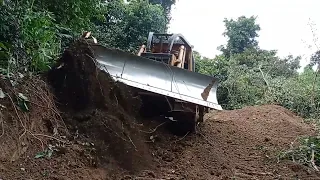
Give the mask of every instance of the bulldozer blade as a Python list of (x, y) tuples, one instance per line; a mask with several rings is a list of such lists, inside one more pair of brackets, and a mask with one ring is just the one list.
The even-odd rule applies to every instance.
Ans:
[(141, 89), (158, 94), (189, 102), (218, 110), (222, 110), (222, 107), (218, 103), (216, 93), (219, 80), (213, 77), (190, 71), (169, 65), (163, 62), (156, 61), (117, 50), (107, 48), (100, 45), (93, 45), (91, 48), (93, 49), (94, 55), (98, 63), (97, 66), (102, 70), (110, 74), (114, 80), (122, 82), (126, 85)]

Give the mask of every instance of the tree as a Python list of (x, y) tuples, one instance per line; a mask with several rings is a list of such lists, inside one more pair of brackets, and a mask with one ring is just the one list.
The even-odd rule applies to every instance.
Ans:
[(176, 0), (150, 0), (148, 1), (152, 4), (159, 4), (163, 7), (166, 17), (167, 22), (168, 24), (171, 19), (171, 13), (170, 15), (172, 4), (173, 6), (176, 2)]
[(252, 16), (248, 18), (244, 16), (240, 16), (237, 20), (230, 19), (232, 20), (225, 19), (224, 21), (226, 29), (223, 35), (228, 38), (228, 41), (226, 46), (222, 46), (218, 47), (223, 53), (226, 57), (230, 57), (231, 55), (244, 52), (246, 48), (254, 48), (258, 46), (258, 43), (256, 39), (258, 36), (258, 31), (260, 31), (260, 26), (254, 21), (256, 21), (256, 17)]
[(215, 76), (217, 72), (216, 63), (214, 59), (210, 59), (206, 57), (201, 56), (199, 53), (195, 51), (194, 53), (195, 63), (195, 68), (196, 72), (203, 74), (214, 76)]
[[(101, 44), (131, 52), (135, 51), (142, 43), (146, 42), (148, 33), (151, 31), (162, 33), (167, 32), (167, 25), (166, 16), (171, 13), (167, 11), (175, 1), (169, 0), (160, 3), (154, 2), (150, 3), (145, 0), (132, 0), (128, 3), (123, 0), (111, 0), (107, 1), (97, 0), (40, 0), (36, 1), (32, 0), (19, 0), (15, 1), (6, 1), (2, 6), (0, 25), (0, 58), (6, 59), (0, 62), (0, 68), (7, 69), (11, 61), (15, 66), (30, 70), (30, 67), (37, 72), (48, 69), (53, 62), (65, 47), (67, 46), (84, 31), (91, 31)], [(21, 51), (17, 52), (19, 47)]]
[[(256, 38), (260, 29), (260, 25), (255, 23), (255, 17), (246, 18), (244, 15), (235, 20), (224, 20), (226, 28), (224, 35), (228, 37), (227, 46), (222, 48), (223, 54), (219, 55), (212, 59), (203, 57), (198, 53), (195, 54), (196, 64), (196, 71), (205, 74), (217, 77), (219, 78), (220, 82), (217, 93), (219, 103), (226, 109), (230, 109), (241, 108), (245, 106), (268, 103), (279, 102), (280, 104), (284, 102), (286, 97), (277, 92), (281, 92), (282, 84), (288, 79), (295, 78), (299, 75), (297, 71), (300, 67), (300, 63), (301, 57), (288, 56), (284, 58), (278, 58), (276, 50), (266, 50), (259, 48)], [(288, 87), (293, 85), (289, 84)]]
[(87, 30), (93, 27), (93, 23), (92, 20), (95, 19), (103, 18), (103, 11), (104, 5), (101, 0), (40, 0), (38, 1), (34, 1), (33, 8), (38, 11), (46, 10), (54, 14), (54, 19), (55, 17), (56, 22), (62, 26), (70, 28), (76, 32), (74, 33), (78, 33), (81, 31)]
[(316, 95), (314, 94), (318, 93), (316, 91), (317, 87), (316, 87), (317, 85), (318, 77), (320, 70), (320, 52), (318, 49), (318, 51), (314, 53), (311, 57), (309, 66), (311, 67), (316, 66), (317, 69), (315, 73), (314, 72), (314, 77), (312, 85), (311, 98), (311, 103), (312, 107), (317, 109), (320, 107), (316, 107), (315, 99)]
[(155, 32), (162, 33), (166, 32), (167, 28), (165, 19), (165, 15), (161, 6), (159, 5), (154, 5), (150, 4), (146, 1), (142, 1), (132, 0), (129, 4), (125, 5), (123, 15), (121, 20), (116, 25), (116, 29), (120, 27), (119, 31), (110, 34), (115, 38), (116, 42), (115, 43), (115, 47), (117, 47), (127, 51), (133, 52), (137, 50), (141, 44), (146, 43), (148, 34), (151, 31)]
[(320, 70), (320, 50), (318, 51), (317, 51), (313, 54), (312, 55), (310, 59), (310, 61), (309, 66), (313, 67), (314, 66), (318, 67), (317, 68), (318, 73)]

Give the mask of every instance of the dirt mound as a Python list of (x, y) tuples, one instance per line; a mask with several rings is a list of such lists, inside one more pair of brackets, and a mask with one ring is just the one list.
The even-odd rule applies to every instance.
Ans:
[[(174, 179), (228, 179), (232, 178), (241, 179), (289, 179), (298, 177), (305, 179), (319, 179), (320, 176), (305, 167), (289, 162), (282, 161), (278, 162), (277, 156), (280, 151), (290, 148), (290, 143), (295, 141), (297, 137), (301, 136), (315, 134), (313, 128), (303, 123), (303, 120), (287, 110), (281, 107), (272, 105), (249, 107), (239, 110), (221, 112), (208, 114), (205, 124), (202, 126), (197, 135), (186, 136), (183, 140), (174, 140), (168, 135), (158, 143), (154, 144), (153, 148), (157, 155), (159, 160), (163, 166), (164, 171)], [(158, 137), (165, 137), (162, 133)], [(158, 177), (164, 177), (163, 174)]]
[(146, 167), (152, 167), (152, 159), (147, 147), (143, 141), (142, 136), (138, 130), (138, 125), (135, 119), (140, 106), (140, 99), (133, 94), (124, 84), (115, 82), (110, 75), (98, 69), (91, 48), (95, 44), (88, 44), (88, 42), (78, 41), (68, 49), (67, 49), (57, 64), (63, 66), (60, 68), (56, 68), (49, 74), (49, 78), (61, 103), (59, 108), (63, 110), (65, 122), (70, 130), (74, 133), (74, 137), (78, 138), (83, 141), (92, 143), (96, 149), (96, 162), (97, 166), (105, 167), (115, 162), (122, 168), (130, 172), (138, 171)]

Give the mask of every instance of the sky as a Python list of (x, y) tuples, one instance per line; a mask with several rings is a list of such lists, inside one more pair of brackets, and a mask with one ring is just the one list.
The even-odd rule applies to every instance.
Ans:
[(208, 0), (178, 0), (172, 9), (172, 18), (169, 29), (170, 33), (182, 33), (188, 41), (193, 45), (195, 50), (199, 52), (204, 56), (212, 58), (220, 53), (217, 49), (218, 45), (226, 44), (227, 39), (222, 34), (225, 29), (223, 22), (224, 18), (231, 18), (235, 19), (240, 16), (244, 15), (248, 17), (252, 16), (257, 16), (256, 22), (260, 25), (261, 29), (259, 33), (258, 41), (261, 48), (271, 50), (278, 50), (278, 56), (283, 57), (289, 55), (302, 56), (301, 65), (304, 66), (309, 62), (310, 55), (320, 47), (317, 37), (320, 33), (316, 33), (320, 28), (320, 16), (319, 14), (320, 0), (241, 0), (226, 0), (222, 1)]

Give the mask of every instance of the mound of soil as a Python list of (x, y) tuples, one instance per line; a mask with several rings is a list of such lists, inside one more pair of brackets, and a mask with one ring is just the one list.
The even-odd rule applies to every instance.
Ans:
[[(175, 179), (228, 179), (232, 178), (239, 179), (290, 179), (294, 178), (307, 179), (320, 179), (319, 174), (303, 166), (287, 161), (282, 161), (278, 162), (277, 156), (280, 151), (288, 149), (293, 141), (294, 143), (299, 136), (314, 135), (315, 131), (312, 127), (304, 123), (302, 118), (296, 116), (291, 112), (279, 106), (273, 105), (264, 105), (266, 106), (248, 107), (240, 110), (226, 111), (207, 114), (206, 120), (197, 135), (186, 136), (184, 139), (174, 140), (172, 136), (159, 133), (157, 136), (161, 138), (161, 141), (153, 144), (154, 153), (162, 165), (162, 170), (158, 172), (160, 177), (169, 177)], [(163, 172), (168, 172), (164, 176)]]
[(79, 140), (92, 143), (96, 149), (95, 162), (96, 166), (101, 167), (107, 167), (114, 162), (121, 168), (129, 172), (135, 172), (143, 169), (147, 167), (152, 169), (152, 158), (138, 128), (139, 126), (135, 118), (141, 104), (140, 99), (133, 94), (128, 87), (121, 83), (115, 82), (108, 73), (102, 71), (97, 68), (92, 49), (93, 44), (79, 40), (66, 50), (62, 57), (57, 64), (62, 68), (55, 68), (49, 74), (49, 79), (61, 104), (59, 107), (63, 113), (64, 118), (69, 130), (74, 133), (74, 139), (79, 137)]

